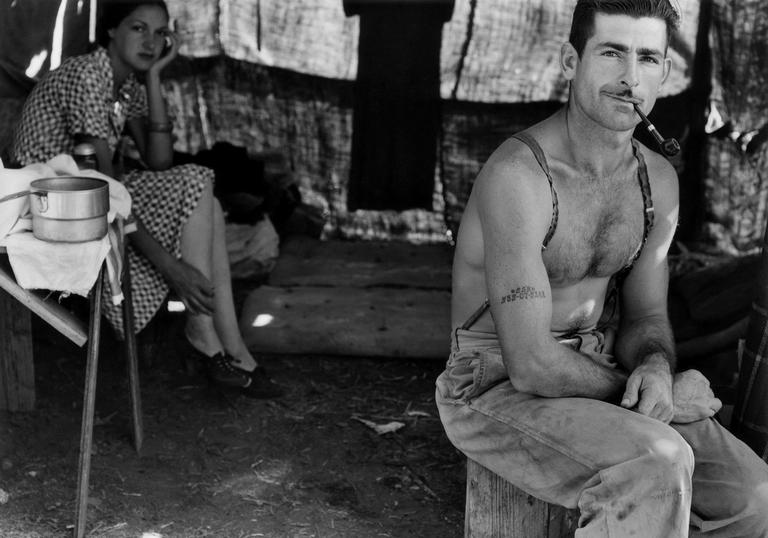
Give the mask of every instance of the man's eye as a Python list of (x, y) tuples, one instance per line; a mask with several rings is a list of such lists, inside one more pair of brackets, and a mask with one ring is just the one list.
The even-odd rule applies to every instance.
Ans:
[(602, 53), (603, 56), (612, 57), (618, 57), (618, 53), (616, 51), (608, 50)]
[(132, 27), (133, 30), (137, 32), (142, 32), (144, 31), (144, 27), (143, 25), (139, 25), (137, 24)]
[(657, 64), (659, 64), (659, 60), (656, 58), (652, 56), (645, 56), (641, 58), (641, 61), (648, 63)]

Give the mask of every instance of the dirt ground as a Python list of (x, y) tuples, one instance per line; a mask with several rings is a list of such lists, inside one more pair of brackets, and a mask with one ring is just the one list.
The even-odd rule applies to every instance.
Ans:
[[(157, 331), (164, 345), (148, 350), (153, 360), (144, 360), (141, 368), (145, 442), (141, 457), (130, 446), (127, 389), (122, 358), (108, 331), (103, 335), (87, 533), (99, 537), (457, 537), (463, 534), (464, 462), (444, 436), (434, 405), (434, 382), (443, 362), (302, 356), (269, 356), (262, 359), (276, 380), (288, 389), (285, 397), (270, 402), (219, 393), (200, 378), (186, 377), (172, 348), (179, 324), (167, 318)], [(7, 492), (7, 502), (0, 504), (0, 537), (69, 537), (73, 522), (85, 354), (38, 321), (34, 322), (38, 406), (34, 412), (5, 414), (0, 420), (0, 503)], [(378, 424), (403, 423), (400, 430), (380, 435), (362, 421)]]

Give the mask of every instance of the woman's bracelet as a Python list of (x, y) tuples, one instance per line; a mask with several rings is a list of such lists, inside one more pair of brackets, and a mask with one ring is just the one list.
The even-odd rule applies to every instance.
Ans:
[(148, 132), (164, 133), (168, 133), (172, 132), (172, 127), (169, 121), (162, 122), (150, 121), (148, 124)]

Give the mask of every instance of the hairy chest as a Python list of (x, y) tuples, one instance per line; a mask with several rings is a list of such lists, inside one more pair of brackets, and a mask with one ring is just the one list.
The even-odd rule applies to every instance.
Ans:
[(641, 245), (644, 228), (644, 206), (639, 186), (635, 178), (627, 178), (613, 183), (605, 182), (584, 185), (575, 182), (558, 188), (559, 208), (559, 218), (555, 233), (543, 256), (552, 284), (565, 285), (587, 278), (609, 277), (630, 263)]

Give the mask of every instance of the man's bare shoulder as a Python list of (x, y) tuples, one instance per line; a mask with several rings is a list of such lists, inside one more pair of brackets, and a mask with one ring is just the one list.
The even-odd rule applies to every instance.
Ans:
[(535, 185), (541, 182), (542, 178), (546, 178), (533, 153), (527, 145), (517, 138), (510, 137), (501, 144), (492, 154), (486, 162), (476, 180), (476, 186), (493, 190), (500, 188), (504, 190), (511, 189), (515, 191), (529, 189), (531, 185)]
[(546, 175), (537, 162), (530, 148), (518, 139), (510, 138), (501, 144), (489, 158), (475, 181), (462, 221), (464, 233), (460, 229), (459, 238), (466, 237), (469, 229), (483, 230), (483, 241), (486, 248), (490, 245), (507, 249), (514, 245), (516, 240), (535, 242), (543, 239), (550, 222), (551, 193)]
[(669, 160), (657, 152), (649, 148), (641, 142), (637, 141), (647, 166), (649, 174), (653, 178), (657, 178), (663, 181), (677, 183), (677, 173)]
[(638, 142), (641, 151), (645, 161), (651, 186), (653, 199), (655, 203), (662, 203), (667, 202), (676, 204), (678, 196), (678, 177), (674, 168), (667, 158), (649, 148), (643, 144)]

